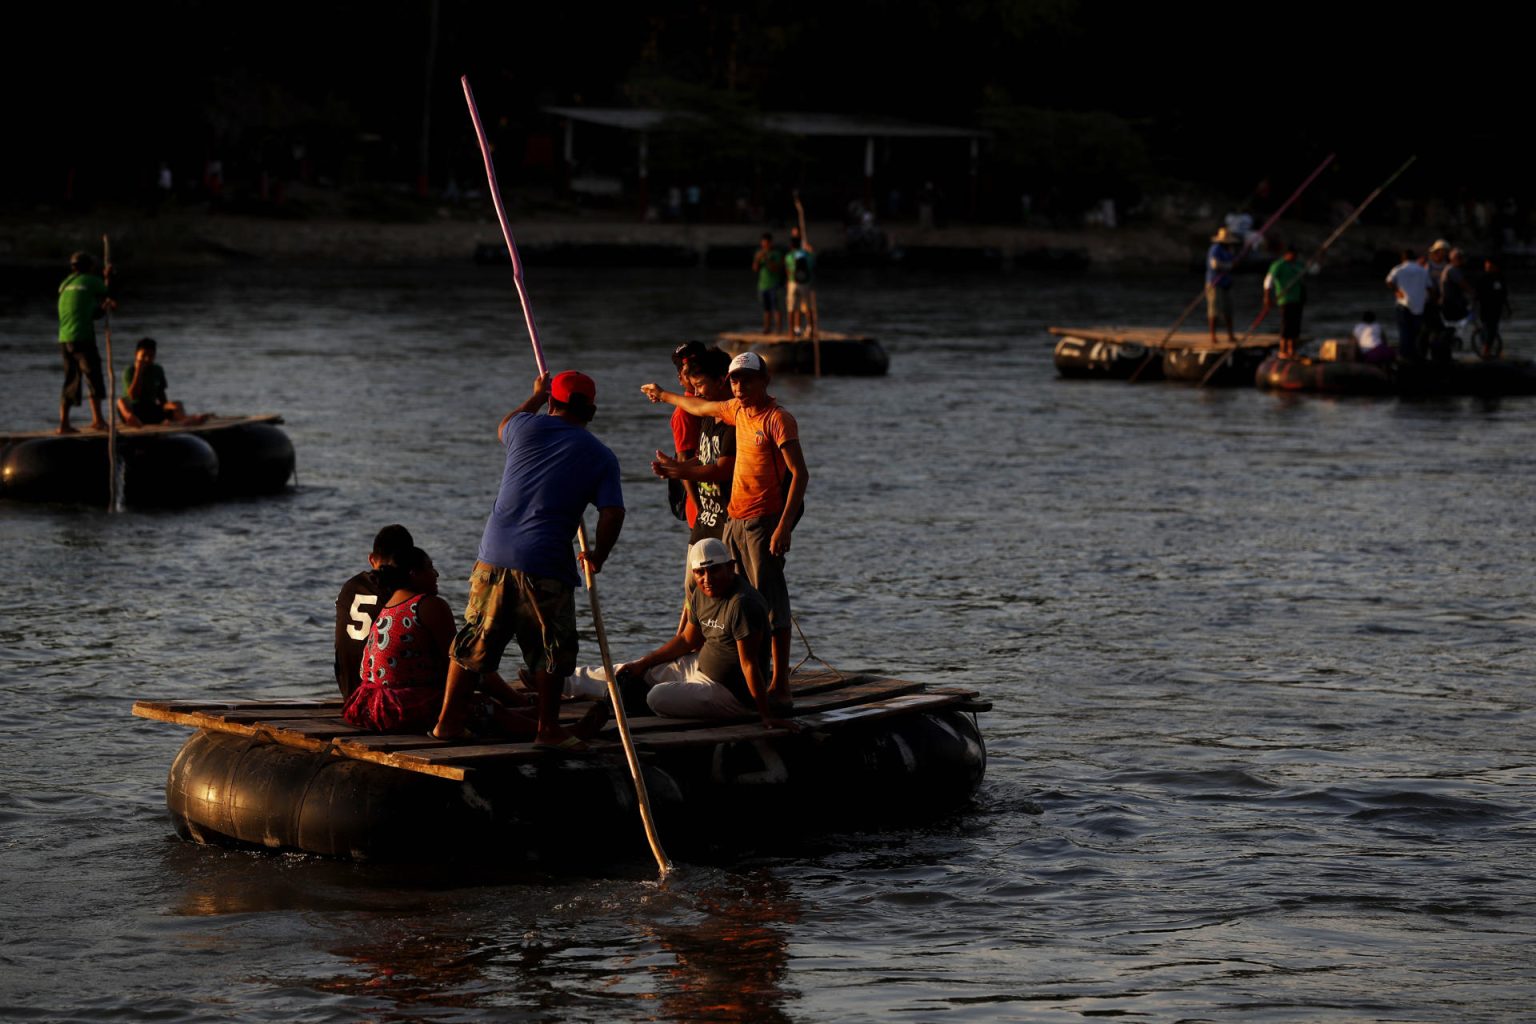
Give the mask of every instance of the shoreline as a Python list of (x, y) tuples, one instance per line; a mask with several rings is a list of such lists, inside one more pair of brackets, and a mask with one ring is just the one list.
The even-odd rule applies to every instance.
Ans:
[[(475, 218), (444, 214), (434, 219), (408, 223), (337, 217), (281, 218), (175, 208), (159, 215), (104, 209), (88, 214), (0, 214), (0, 266), (23, 270), (61, 267), (73, 250), (98, 248), (102, 234), (111, 236), (115, 260), (178, 269), (240, 264), (394, 266), (430, 263), (506, 262), (505, 244), (494, 216)], [(949, 225), (925, 229), (909, 222), (882, 226), (900, 259), (849, 250), (841, 222), (808, 222), (807, 235), (827, 264), (905, 265), (930, 269), (1028, 269), (1065, 272), (1104, 269), (1199, 268), (1210, 230), (1204, 225), (1141, 225), (1068, 229), (999, 225)], [(733, 265), (756, 247), (763, 225), (658, 223), (577, 217), (515, 219), (513, 229), (520, 253), (530, 265)], [(1368, 226), (1355, 226), (1329, 250), (1330, 264), (1375, 267), (1405, 245), (1424, 249), (1435, 232), (1423, 227)], [(1298, 224), (1291, 226), (1304, 251), (1319, 245), (1329, 232), (1327, 226)], [(776, 239), (788, 240), (788, 229), (774, 229)]]

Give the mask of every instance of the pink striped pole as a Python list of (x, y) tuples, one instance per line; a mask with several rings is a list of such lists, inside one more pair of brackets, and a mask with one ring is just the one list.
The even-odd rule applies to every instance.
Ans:
[(548, 373), (536, 324), (526, 290), (522, 265), (497, 180), (490, 148), (467, 75), (460, 78), (471, 118), (475, 128), (487, 175), (488, 183), (498, 218), (511, 260), (515, 284), (520, 300), (540, 377)]

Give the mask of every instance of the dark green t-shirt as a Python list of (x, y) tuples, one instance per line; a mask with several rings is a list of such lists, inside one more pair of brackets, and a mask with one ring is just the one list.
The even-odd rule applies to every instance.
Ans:
[(1273, 291), (1276, 304), (1283, 305), (1303, 303), (1305, 299), (1305, 268), (1299, 260), (1289, 260), (1281, 259), (1273, 262), (1268, 271), (1267, 282)]
[(765, 683), (769, 680), (770, 640), (768, 609), (763, 597), (740, 575), (733, 593), (719, 599), (710, 598), (696, 585), (689, 594), (688, 605), (690, 620), (699, 626), (704, 635), (704, 643), (699, 652), (698, 670), (714, 681), (727, 687), (748, 710), (756, 707), (741, 668), (737, 642), (755, 633), (761, 638), (756, 660), (760, 677)]
[(59, 287), (59, 343), (94, 341), (94, 320), (103, 314), (102, 305), (108, 294), (105, 281), (97, 275), (76, 273), (66, 278)]
[(774, 248), (767, 251), (759, 249), (754, 260), (754, 265), (758, 273), (758, 291), (765, 291), (780, 287), (784, 284), (785, 272), (783, 253), (779, 249)]
[(168, 393), (166, 377), (163, 370), (158, 363), (150, 363), (144, 374), (144, 381), (136, 396), (132, 393), (136, 374), (136, 363), (130, 363), (123, 371), (121, 397), (128, 400), (133, 407), (161, 407), (166, 402)]

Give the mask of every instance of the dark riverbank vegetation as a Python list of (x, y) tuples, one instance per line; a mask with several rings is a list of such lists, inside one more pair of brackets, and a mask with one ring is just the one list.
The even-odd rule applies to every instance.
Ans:
[[(1508, 132), (1501, 106), (1512, 40), (1479, 48), (1477, 63), (1398, 103), (1389, 56), (1425, 33), (1421, 23), (1395, 28), (1366, 10), (1331, 10), (1322, 53), (1314, 18), (1247, 14), (1228, 5), (1103, 9), (1079, 0), (852, 2), (805, 10), (777, 3), (719, 4), (663, 0), (632, 10), (411, 0), (306, 6), (282, 1), (253, 8), (184, 1), (89, 9), (63, 66), (43, 14), (21, 14), (19, 56), (4, 69), (15, 104), (9, 214), (76, 213), (115, 203), (155, 211), (171, 203), (290, 220), (333, 215), (387, 222), (426, 221), (485, 207), (483, 176), (458, 81), (469, 75), (493, 139), (503, 188), (520, 216), (582, 215), (711, 223), (782, 223), (797, 191), (816, 219), (923, 225), (988, 224), (1057, 228), (1215, 222), (1240, 210), (1261, 220), (1327, 152), (1339, 157), (1288, 216), (1298, 222), (1335, 222), (1410, 154), (1420, 161), (1362, 220), (1457, 235), (1484, 249), (1530, 242), (1532, 182), (1500, 154)], [(573, 121), (555, 111), (654, 111), (661, 120), (646, 130)], [(837, 119), (826, 135), (782, 130), (787, 113)]]

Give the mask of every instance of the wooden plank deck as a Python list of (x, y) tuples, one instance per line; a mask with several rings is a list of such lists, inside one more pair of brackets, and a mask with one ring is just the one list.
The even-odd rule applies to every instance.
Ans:
[[(285, 422), (279, 414), (257, 414), (238, 416), (216, 416), (202, 424), (192, 426), (169, 423), (150, 425), (135, 428), (118, 425), (118, 436), (123, 437), (187, 433), (194, 434), (205, 434), (234, 426), (255, 423), (279, 424)], [(76, 433), (60, 435), (50, 430), (0, 433), (0, 445), (42, 438), (64, 438), (87, 439), (104, 437), (107, 431), (93, 431), (81, 426)]]
[(1225, 351), (1232, 348), (1269, 348), (1278, 346), (1280, 339), (1279, 334), (1253, 334), (1236, 346), (1220, 340), (1215, 344), (1211, 344), (1209, 330), (1188, 330), (1176, 331), (1170, 336), (1166, 328), (1125, 326), (1068, 327), (1049, 326), (1048, 332), (1059, 337), (1072, 337), (1091, 342), (1097, 341), (1140, 344), (1150, 348), (1187, 349), (1210, 351)]
[[(266, 740), (311, 752), (330, 751), (340, 756), (461, 781), (477, 767), (529, 761), (550, 755), (527, 742), (511, 742), (495, 738), (437, 740), (422, 734), (376, 734), (357, 729), (340, 718), (340, 700), (236, 702), (136, 701), (132, 714), (147, 719)], [(976, 701), (976, 692), (953, 688), (928, 689), (924, 684), (860, 673), (844, 675), (828, 671), (803, 671), (792, 676), (795, 705), (790, 717), (809, 728), (819, 728)], [(629, 723), (638, 751), (754, 739), (765, 734), (751, 715), (731, 720), (676, 719), (656, 716), (630, 717)], [(615, 725), (610, 722), (599, 739), (592, 742), (589, 756), (623, 756)], [(571, 724), (590, 708), (590, 700), (569, 700), (562, 707), (561, 722)]]

